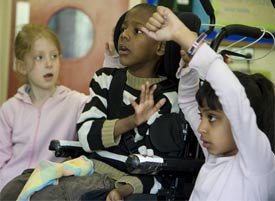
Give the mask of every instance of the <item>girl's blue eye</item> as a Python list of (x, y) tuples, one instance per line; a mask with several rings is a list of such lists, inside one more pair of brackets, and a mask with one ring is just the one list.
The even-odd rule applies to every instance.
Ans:
[(57, 54), (53, 54), (52, 53), (51, 58), (53, 60), (57, 58), (58, 58), (59, 55)]
[(44, 57), (45, 56), (39, 55), (38, 55), (34, 57), (34, 60), (37, 61), (43, 61)]

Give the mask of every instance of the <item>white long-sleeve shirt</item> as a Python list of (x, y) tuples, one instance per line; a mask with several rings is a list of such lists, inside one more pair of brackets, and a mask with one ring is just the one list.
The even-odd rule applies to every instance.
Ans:
[(190, 123), (200, 143), (199, 134), (197, 130), (200, 122), (198, 105), (195, 99), (195, 95), (198, 89), (198, 78), (201, 77), (209, 82), (219, 98), (220, 103), (222, 104), (223, 110), (230, 122), (234, 139), (238, 148), (238, 154), (228, 157), (220, 157), (209, 154), (206, 149), (202, 147), (205, 155), (206, 160), (200, 171), (193, 191), (190, 200), (211, 201), (219, 200), (224, 201), (275, 201), (275, 157), (267, 137), (258, 127), (256, 121), (256, 116), (250, 105), (244, 89), (227, 65), (223, 62), (222, 57), (212, 50), (207, 44), (203, 44), (194, 56), (186, 69), (180, 68), (178, 74), (180, 78), (179, 91), (179, 104), (186, 118)]

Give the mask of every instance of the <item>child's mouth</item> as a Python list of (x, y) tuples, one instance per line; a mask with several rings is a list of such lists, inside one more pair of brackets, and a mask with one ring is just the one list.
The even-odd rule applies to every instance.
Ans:
[(202, 143), (203, 147), (208, 148), (209, 147), (209, 143), (203, 141), (203, 145)]
[(118, 50), (119, 55), (126, 55), (130, 53), (130, 51), (127, 47), (122, 45), (122, 46), (119, 47), (119, 52)]
[(48, 73), (43, 76), (46, 80), (48, 80), (52, 79), (53, 75), (52, 73)]

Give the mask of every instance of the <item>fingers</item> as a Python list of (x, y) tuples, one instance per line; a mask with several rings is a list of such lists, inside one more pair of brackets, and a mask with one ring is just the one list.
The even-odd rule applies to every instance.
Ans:
[(165, 24), (165, 20), (163, 16), (159, 13), (155, 12), (152, 16), (152, 18), (151, 16), (146, 24), (146, 28), (151, 31), (155, 31), (154, 32), (160, 29)]
[(154, 21), (155, 20), (150, 18), (149, 20), (146, 24), (146, 28), (150, 31), (155, 32), (160, 29), (161, 25), (161, 24), (156, 21), (155, 21), (153, 25), (151, 22), (148, 22), (150, 21)]
[(148, 80), (145, 85), (145, 101), (148, 101), (150, 98), (150, 93), (151, 95), (150, 90), (150, 86)]
[[(157, 87), (156, 83), (155, 85), (152, 86), (150, 90), (150, 96), (154, 96), (153, 95)], [(148, 84), (149, 84), (149, 83), (148, 82)]]
[[(147, 101), (154, 101), (154, 93), (157, 87), (157, 85), (155, 84), (151, 87), (150, 88), (150, 84), (147, 80), (146, 84), (141, 86), (141, 91), (139, 99), (140, 99), (140, 104), (143, 103), (145, 103)], [(132, 104), (136, 105), (137, 105), (137, 104), (134, 99), (130, 99), (131, 104), (133, 101), (134, 103)]]
[(162, 28), (165, 24), (165, 19), (160, 13), (156, 12), (151, 16), (148, 21), (145, 25), (145, 27), (142, 27), (141, 30), (150, 37), (156, 40), (157, 40), (157, 37), (156, 32)]
[(116, 56), (117, 54), (114, 44), (112, 41), (108, 41), (110, 42), (106, 42), (105, 45), (105, 53), (109, 56)]
[(154, 91), (155, 91), (157, 87), (158, 86), (154, 85), (150, 88), (150, 83), (147, 81), (145, 85), (145, 96), (144, 100), (146, 101), (150, 101), (152, 100), (153, 102), (154, 98)]
[(143, 32), (148, 36), (153, 39), (157, 40), (155, 32), (149, 30), (145, 27), (142, 27), (141, 30)]
[(131, 97), (130, 102), (133, 108), (138, 108), (138, 106), (145, 103), (149, 100), (150, 100), (150, 96), (152, 96), (153, 95), (150, 89), (150, 87), (149, 82), (146, 82), (146, 84), (141, 86), (141, 90), (139, 100), (140, 98), (139, 104), (133, 99)]
[(138, 106), (138, 105), (134, 99), (132, 98), (130, 98), (130, 102), (133, 108), (139, 107)]
[(114, 28), (113, 26), (112, 31), (110, 38), (111, 41), (114, 41), (114, 37), (115, 27)]
[(153, 85), (150, 89), (150, 84), (147, 80), (146, 85), (145, 90), (146, 88), (145, 93), (146, 91), (146, 97), (145, 97), (147, 101), (149, 100), (153, 100), (154, 99), (153, 94), (156, 88), (156, 85)]
[(152, 16), (152, 17), (149, 18), (148, 23), (154, 26), (159, 29), (160, 28), (165, 24), (165, 18), (159, 13), (155, 12)]
[(153, 99), (153, 95), (155, 90), (156, 90), (157, 86), (155, 85), (153, 85), (150, 89), (150, 83), (147, 81), (144, 86), (143, 84), (141, 87), (140, 99), (140, 103), (142, 103), (149, 100)]
[(148, 81), (145, 83), (146, 84), (141, 86), (141, 91), (139, 99), (140, 99), (139, 104), (137, 103), (136, 102), (134, 99), (130, 99), (130, 102), (133, 108), (137, 108), (138, 106), (143, 104), (147, 105), (148, 104), (152, 104), (153, 107), (154, 101), (154, 93), (157, 87), (157, 85), (152, 85), (154, 86), (150, 87), (150, 83)]
[(154, 97), (154, 93), (157, 88), (157, 86), (155, 83), (154, 85), (150, 87), (150, 83), (148, 81), (143, 85), (141, 86), (140, 99), (139, 103), (137, 103), (134, 99), (130, 99), (130, 102), (135, 111), (134, 120), (135, 118), (135, 124), (138, 125), (148, 120), (150, 117), (152, 115), (156, 112), (165, 104), (166, 100), (165, 98), (164, 98), (160, 100), (155, 104)]
[(180, 50), (180, 53), (181, 57), (185, 63), (189, 63), (190, 62), (190, 58), (185, 50)]
[(140, 98), (140, 102), (144, 102), (145, 100), (145, 85), (142, 85), (141, 88)]
[(114, 32), (114, 27), (112, 30), (112, 33), (109, 37), (109, 41), (105, 43), (105, 53), (109, 56), (116, 56), (118, 55), (116, 51), (113, 38)]
[(169, 9), (166, 7), (162, 6), (158, 6), (157, 8), (157, 12), (161, 14), (163, 16), (167, 16), (165, 15), (169, 14), (170, 9)]
[(108, 55), (110, 55), (109, 48), (109, 43), (107, 41), (105, 44), (105, 51), (106, 55), (110, 56)]
[(155, 113), (157, 111), (165, 104), (166, 100), (167, 99), (163, 98), (157, 102), (154, 107)]
[(180, 21), (181, 22), (173, 12), (168, 8), (162, 6), (158, 6), (160, 7), (157, 7), (157, 12), (153, 13), (154, 14), (150, 17), (145, 25), (145, 28), (141, 30), (145, 33), (150, 37), (158, 41), (161, 41), (174, 40), (173, 36), (175, 31), (180, 28), (180, 23), (178, 26), (178, 21)]

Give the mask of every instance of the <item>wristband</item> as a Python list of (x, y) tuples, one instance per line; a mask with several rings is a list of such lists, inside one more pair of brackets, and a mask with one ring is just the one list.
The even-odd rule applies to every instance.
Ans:
[(202, 44), (204, 40), (207, 36), (207, 34), (205, 33), (204, 33), (200, 34), (200, 35), (192, 45), (187, 51), (188, 56), (191, 58), (195, 53), (200, 44)]

